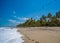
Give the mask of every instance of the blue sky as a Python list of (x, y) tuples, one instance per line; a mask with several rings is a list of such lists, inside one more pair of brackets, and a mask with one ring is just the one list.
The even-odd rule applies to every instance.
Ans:
[(53, 15), (58, 11), (60, 11), (60, 0), (0, 0), (0, 26), (16, 26), (17, 24), (22, 23), (28, 19), (32, 17), (32, 18), (39, 19), (39, 17), (43, 16), (41, 15), (47, 15), (50, 11)]

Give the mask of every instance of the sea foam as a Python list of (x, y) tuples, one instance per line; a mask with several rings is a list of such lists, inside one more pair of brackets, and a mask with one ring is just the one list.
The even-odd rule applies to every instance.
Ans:
[(16, 28), (12, 28), (14, 29), (7, 27), (1, 27), (0, 30), (0, 43), (21, 43), (25, 41), (20, 37), (22, 37), (24, 36), (20, 33), (18, 33)]

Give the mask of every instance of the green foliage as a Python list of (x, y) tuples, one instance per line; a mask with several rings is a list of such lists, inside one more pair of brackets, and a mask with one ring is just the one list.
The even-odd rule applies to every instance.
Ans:
[(32, 18), (31, 18), (27, 20), (25, 20), (27, 21), (21, 24), (17, 25), (17, 27), (34, 27), (47, 26), (60, 26), (60, 11), (55, 13), (57, 14), (53, 16), (52, 15), (51, 13), (47, 13), (49, 14), (46, 16), (43, 15), (40, 19), (41, 20), (36, 20)]

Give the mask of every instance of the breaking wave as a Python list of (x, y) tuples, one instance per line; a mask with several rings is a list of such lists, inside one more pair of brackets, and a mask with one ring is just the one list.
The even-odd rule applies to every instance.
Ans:
[(16, 28), (12, 28), (14, 29), (7, 27), (0, 27), (0, 43), (21, 43), (25, 41), (21, 38), (24, 36), (20, 33), (18, 33)]

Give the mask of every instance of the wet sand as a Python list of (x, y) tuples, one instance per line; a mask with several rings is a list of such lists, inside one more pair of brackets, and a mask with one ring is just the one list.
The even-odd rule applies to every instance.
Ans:
[(20, 28), (19, 27), (18, 32), (21, 32), (24, 36), (23, 40), (24, 38), (24, 43), (60, 43), (60, 27), (27, 27), (23, 28)]

